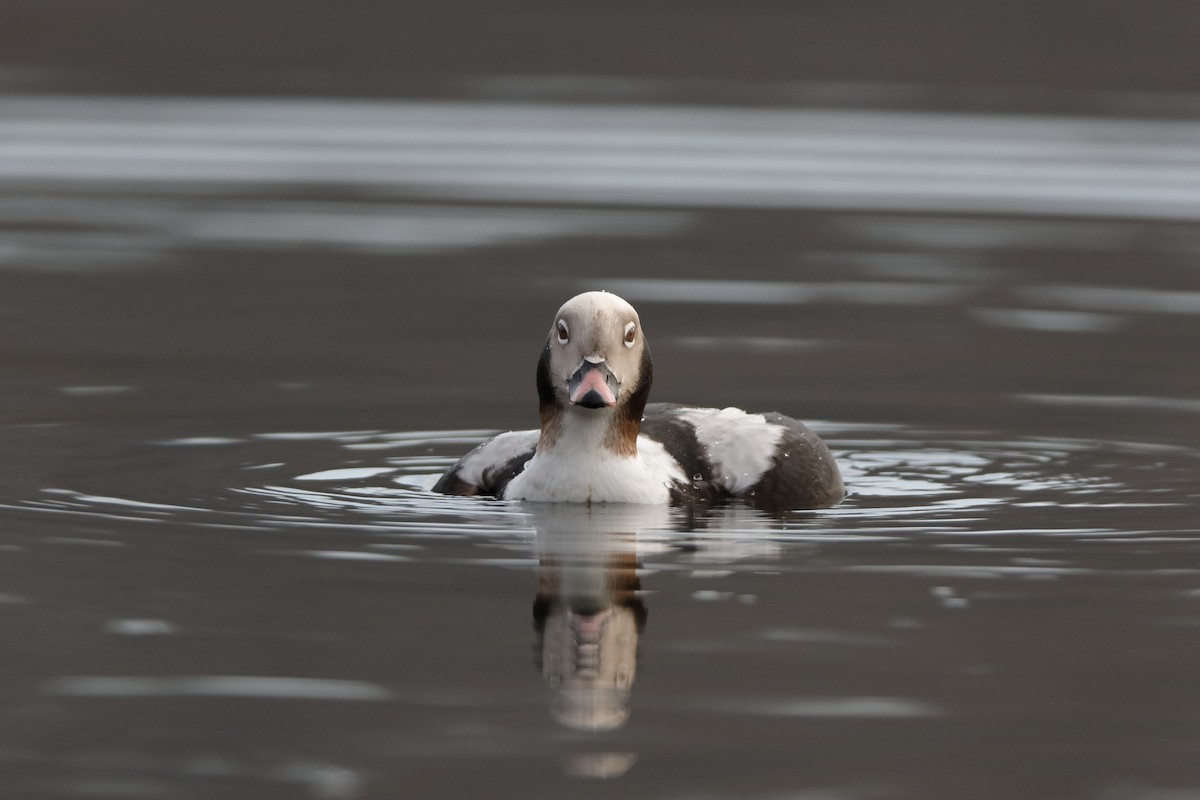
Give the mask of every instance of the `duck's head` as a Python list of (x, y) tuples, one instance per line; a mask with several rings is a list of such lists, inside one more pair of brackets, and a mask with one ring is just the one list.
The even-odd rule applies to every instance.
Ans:
[(640, 420), (652, 378), (650, 355), (636, 310), (622, 298), (608, 292), (594, 291), (577, 295), (566, 302), (555, 315), (538, 367), (538, 390), (544, 416), (547, 410), (559, 412), (568, 411), (601, 415), (612, 413), (622, 417)]

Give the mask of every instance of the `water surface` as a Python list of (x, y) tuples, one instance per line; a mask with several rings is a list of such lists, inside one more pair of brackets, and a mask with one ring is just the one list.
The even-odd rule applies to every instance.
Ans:
[[(869, 82), (765, 88), (689, 81), (458, 75), (452, 85), (367, 101), (309, 86), (305, 96), (102, 96), (35, 69), (25, 94), (0, 96), (0, 622), (9, 645), (0, 672), (0, 795), (27, 798), (619, 796), (630, 798), (1192, 798), (1200, 791), (1200, 482), (1198, 157), (1196, 120), (1154, 94), (1019, 94), (959, 109), (947, 85), (882, 88)], [(534, 365), (554, 309), (575, 291), (616, 290), (638, 306), (655, 356), (655, 400), (786, 412), (811, 422), (836, 452), (851, 495), (838, 508), (773, 517), (735, 506), (706, 509), (547, 506), (432, 495), (437, 474), (488, 434), (535, 424)], [(94, 81), (146, 88), (116, 73)]]

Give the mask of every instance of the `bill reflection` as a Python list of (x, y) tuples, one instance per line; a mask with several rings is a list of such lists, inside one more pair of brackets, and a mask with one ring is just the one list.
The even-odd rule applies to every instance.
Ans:
[(538, 584), (532, 612), (536, 632), (535, 661), (552, 694), (552, 714), (559, 723), (572, 729), (597, 732), (620, 728), (630, 717), (630, 697), (636, 673), (639, 640), (647, 619), (638, 572), (635, 535), (638, 530), (668, 525), (668, 508), (655, 506), (530, 504), (538, 537)]

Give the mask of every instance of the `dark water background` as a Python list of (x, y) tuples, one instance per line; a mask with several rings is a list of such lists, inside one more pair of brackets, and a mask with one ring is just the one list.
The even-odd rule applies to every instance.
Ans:
[[(1176, 800), (1200, 797), (1200, 373), (1200, 64), (1194, 3), (313, 4), (7, 2), (0, 9), (0, 447), (0, 796), (18, 798), (622, 797), (627, 798), (1074, 798)], [(812, 422), (837, 453), (852, 496), (837, 509), (773, 519), (748, 511), (547, 508), (434, 496), (424, 490), (443, 467), (490, 432), (535, 424), (533, 366), (553, 310), (573, 292), (615, 290), (638, 306), (656, 358), (654, 399), (787, 412)]]

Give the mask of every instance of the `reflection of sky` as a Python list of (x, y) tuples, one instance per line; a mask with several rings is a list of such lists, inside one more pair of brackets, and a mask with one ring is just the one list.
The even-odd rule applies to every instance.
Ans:
[(3, 143), (0, 176), (11, 179), (72, 182), (77, 185), (267, 184), (360, 185), (452, 198), (626, 203), (636, 205), (791, 207), (816, 206), (1107, 214), (1196, 218), (1200, 213), (1200, 125), (1189, 122), (864, 111), (822, 111), (523, 104), (253, 100), (88, 99), (65, 97), (0, 101)]
[[(136, 253), (185, 245), (277, 247), (289, 243), (389, 252), (423, 251), (580, 235), (659, 235), (676, 231), (691, 218), (682, 208), (812, 208), (994, 213), (1200, 220), (1200, 124), (1180, 121), (923, 113), (402, 101), (101, 99), (65, 96), (0, 98), (0, 225), (56, 226), (50, 233), (6, 234), (0, 261), (49, 248)], [(323, 200), (295, 198), (316, 191), (327, 193)], [(542, 204), (572, 204), (574, 208), (543, 209)], [(477, 204), (451, 209), (438, 201)]]

